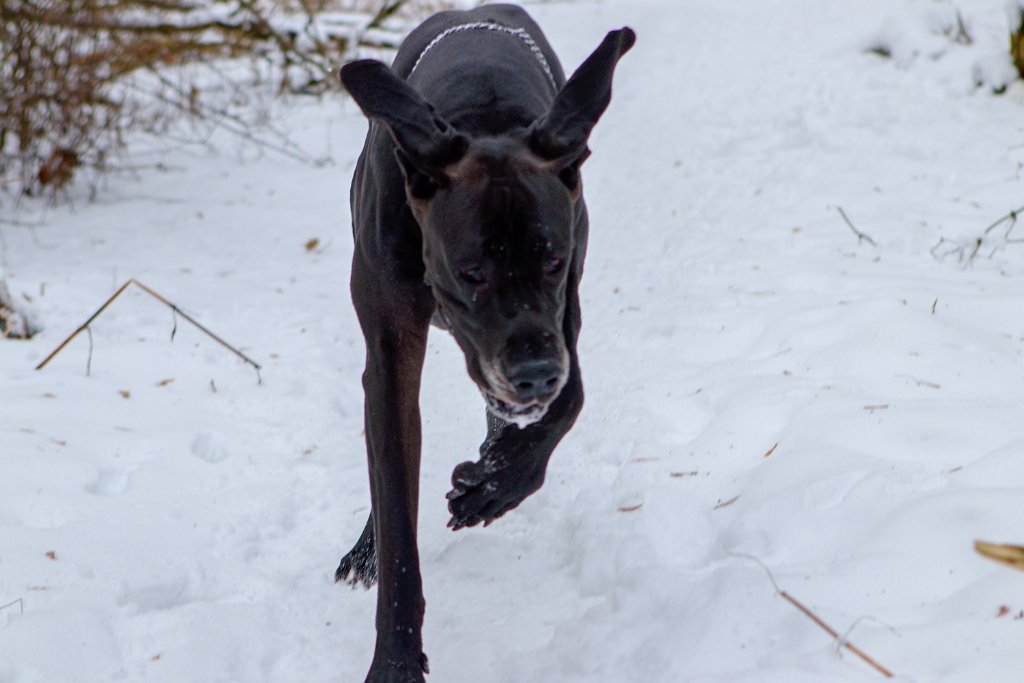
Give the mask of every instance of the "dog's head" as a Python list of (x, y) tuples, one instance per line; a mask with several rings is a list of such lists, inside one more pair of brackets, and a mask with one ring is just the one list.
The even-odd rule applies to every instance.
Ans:
[(587, 138), (610, 101), (612, 76), (619, 58), (632, 47), (636, 37), (629, 28), (611, 32), (558, 93), (549, 111), (528, 127), (496, 137), (469, 137), (446, 122), (424, 98), (380, 61), (363, 60), (347, 64), (340, 73), (344, 85), (368, 117), (386, 126), (394, 140), (396, 157), (404, 175), (408, 204), (422, 231), (424, 270), (443, 318), (465, 354), (469, 373), (484, 395), (491, 413), (522, 426), (540, 419), (569, 379), (569, 354), (563, 326), (570, 278), (578, 278), (581, 254), (574, 243), (581, 191), (579, 168), (588, 155)]

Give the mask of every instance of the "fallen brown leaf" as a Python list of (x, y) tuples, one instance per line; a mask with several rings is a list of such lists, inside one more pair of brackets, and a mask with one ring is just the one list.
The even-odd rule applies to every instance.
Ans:
[(998, 608), (996, 618), (1000, 618), (1005, 616), (1009, 614), (1011, 610), (1008, 606), (1003, 605)]
[(312, 252), (316, 249), (319, 244), (319, 238), (312, 238), (305, 244), (305, 248), (307, 252)]
[(119, 390), (119, 394), (125, 399), (130, 399), (131, 395), (130, 391), (128, 390)]
[(762, 457), (767, 458), (771, 456), (774, 452), (780, 443), (776, 442)]
[(57, 558), (56, 552), (53, 550), (45, 552), (45, 556), (52, 560), (56, 560)]
[(627, 513), (636, 511), (643, 507), (643, 503), (636, 504), (638, 505), (619, 507), (618, 510), (620, 512)]
[(174, 382), (175, 381), (173, 378), (169, 378), (160, 381), (157, 384), (158, 387), (165, 387)]

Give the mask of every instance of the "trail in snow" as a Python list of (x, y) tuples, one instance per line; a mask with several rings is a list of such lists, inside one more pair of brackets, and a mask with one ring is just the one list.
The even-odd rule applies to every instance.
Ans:
[[(619, 68), (612, 105), (594, 133), (584, 176), (593, 229), (583, 290), (584, 330), (580, 346), (588, 405), (553, 460), (545, 488), (493, 527), (450, 533), (444, 499), (452, 466), (474, 455), (484, 432), (483, 406), (452, 340), (437, 333), (431, 340), (423, 387), (424, 455), (420, 531), (427, 610), (425, 645), (436, 681), (698, 681), (710, 683), (877, 680), (877, 676), (781, 599), (749, 553), (766, 564), (783, 587), (860, 646), (906, 681), (1013, 681), (1024, 663), (1021, 576), (973, 554), (973, 539), (1024, 542), (1024, 302), (1024, 246), (992, 241), (970, 265), (929, 253), (940, 239), (963, 246), (1021, 201), (1024, 88), (1016, 82), (999, 98), (973, 86), (979, 74), (991, 79), (1005, 44), (1005, 18), (1000, 0), (912, 1), (606, 2), (531, 5), (570, 71), (610, 28), (631, 24), (640, 41)], [(346, 189), (366, 125), (352, 103), (328, 99), (283, 113), (298, 142), (336, 162), (322, 169), (253, 154), (224, 139), (219, 156), (183, 148), (160, 152), (171, 170), (111, 183), (97, 201), (51, 210), (36, 230), (2, 225), (7, 283), (45, 330), (33, 342), (0, 344), (0, 604), (21, 599), (24, 606), (0, 609), (0, 682), (220, 681), (359, 681), (368, 666), (373, 644), (373, 594), (334, 586), (332, 570), (362, 529), (369, 506), (362, 438), (362, 341), (346, 295), (350, 239)], [(236, 358), (184, 324), (170, 343), (171, 312), (139, 292), (124, 295), (94, 326), (92, 376), (85, 376), (88, 342), (81, 338), (42, 373), (32, 367), (126, 278), (138, 276), (264, 365), (263, 384)], [(941, 33), (957, 7), (969, 22), (974, 44), (957, 45)], [(859, 241), (837, 214), (840, 206), (877, 247)], [(891, 60), (865, 53), (886, 44)]]

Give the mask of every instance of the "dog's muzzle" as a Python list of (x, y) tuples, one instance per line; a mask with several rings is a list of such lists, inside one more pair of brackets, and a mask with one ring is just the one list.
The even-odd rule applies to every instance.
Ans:
[[(498, 390), (480, 388), (489, 412), (494, 416), (523, 428), (540, 420), (545, 416), (550, 406), (558, 397), (568, 380), (568, 372), (554, 363), (548, 361), (525, 363), (508, 377), (496, 372), (493, 366), (485, 366), (485, 373), (492, 387), (498, 387)], [(506, 397), (498, 397), (498, 392)]]

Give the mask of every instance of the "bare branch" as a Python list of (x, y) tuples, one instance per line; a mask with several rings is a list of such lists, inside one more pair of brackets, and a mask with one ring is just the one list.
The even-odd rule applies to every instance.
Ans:
[(407, 0), (385, 0), (379, 10), (365, 27), (365, 30), (380, 28), (386, 20), (399, 11), (407, 2)]

